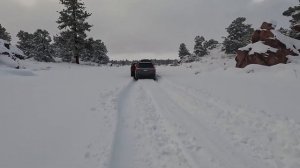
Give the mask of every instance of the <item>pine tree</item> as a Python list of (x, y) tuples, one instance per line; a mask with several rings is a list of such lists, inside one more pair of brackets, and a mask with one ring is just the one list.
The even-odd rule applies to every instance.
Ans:
[(17, 35), (19, 39), (18, 44), (17, 46), (21, 49), (28, 58), (33, 58), (37, 61), (46, 62), (54, 62), (54, 60), (52, 56), (53, 52), (53, 51), (51, 47), (51, 38), (48, 32), (49, 31), (38, 29), (32, 34), (21, 30)]
[(33, 54), (34, 46), (35, 48), (34, 43), (34, 35), (29, 33), (22, 30), (18, 32), (17, 36), (19, 39), (19, 41), (17, 43), (17, 47), (22, 50), (27, 57), (28, 58), (30, 58), (34, 56)]
[(215, 48), (216, 48), (219, 43), (219, 42), (213, 39), (211, 39), (209, 40), (204, 42), (204, 45), (203, 45), (206, 50), (211, 50)]
[(86, 37), (87, 37), (86, 32), (86, 31), (90, 31), (91, 26), (86, 20), (90, 15), (91, 17), (91, 13), (88, 13), (85, 9), (84, 3), (80, 0), (60, 0), (61, 5), (62, 4), (66, 8), (59, 12), (60, 16), (57, 22), (59, 24), (58, 28), (63, 31), (60, 33), (60, 37), (56, 38), (56, 42), (59, 42), (59, 45), (63, 44), (62, 45), (62, 54), (67, 54), (62, 56), (67, 58), (64, 60), (69, 60), (71, 50), (73, 58), (72, 62), (79, 64), (79, 62), (80, 52), (84, 49)]
[(33, 34), (33, 41), (34, 47), (32, 51), (33, 52), (32, 54), (34, 59), (41, 62), (54, 62), (54, 60), (52, 56), (51, 55), (53, 52), (50, 44), (52, 40), (51, 39), (50, 35), (49, 35), (48, 31), (39, 29)]
[(54, 57), (63, 59), (62, 60), (62, 61), (67, 62), (71, 62), (72, 54), (73, 56), (72, 49), (73, 48), (68, 47), (70, 43), (68, 38), (68, 32), (61, 32), (59, 36), (55, 36), (53, 37), (54, 43), (52, 45), (53, 53)]
[(181, 60), (186, 56), (187, 56), (191, 55), (186, 46), (184, 43), (181, 43), (179, 49), (179, 57)]
[(278, 30), (281, 34), (285, 34), (283, 35), (289, 36), (290, 30), (286, 29), (282, 27), (281, 26)]
[[(294, 30), (293, 29), (296, 25), (297, 26), (299, 27), (300, 23), (300, 5), (292, 7), (289, 7), (285, 12), (284, 10), (283, 15), (288, 17), (292, 17), (292, 19), (290, 21), (292, 30), (290, 31), (289, 36), (293, 38), (295, 38), (299, 40), (300, 40), (300, 33)], [(300, 0), (299, 1), (300, 3)]]
[(245, 24), (246, 18), (242, 17), (239, 17), (233, 21), (226, 29), (229, 35), (226, 37), (225, 38), (223, 44), (225, 52), (225, 53), (230, 54), (235, 54), (238, 49), (247, 45), (251, 42), (251, 36), (254, 31), (250, 24)]
[(205, 38), (202, 36), (196, 36), (194, 42), (195, 40), (194, 51), (194, 52), (197, 57), (201, 57), (207, 54), (207, 50), (205, 49), (203, 45), (204, 45), (203, 43), (205, 42)]
[(0, 23), (0, 39), (5, 40), (9, 42), (11, 41), (11, 37), (9, 33), (5, 31), (7, 30), (3, 27), (2, 26)]
[(106, 47), (102, 41), (101, 40), (97, 40), (95, 41), (94, 41), (93, 45), (94, 53), (92, 61), (93, 62), (100, 64), (107, 64), (109, 61), (109, 57), (107, 55), (108, 52)]
[(81, 60), (87, 62), (92, 62), (100, 64), (105, 64), (109, 62), (109, 58), (107, 55), (108, 52), (106, 47), (104, 43), (100, 40), (95, 40), (92, 38), (90, 38), (86, 40), (84, 52), (82, 53)]

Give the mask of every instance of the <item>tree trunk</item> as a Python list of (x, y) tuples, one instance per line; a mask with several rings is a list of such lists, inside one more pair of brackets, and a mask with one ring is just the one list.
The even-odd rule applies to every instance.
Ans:
[(79, 55), (75, 56), (76, 61), (75, 59), (76, 62), (74, 63), (79, 64), (80, 64), (79, 61), (79, 56), (77, 56)]

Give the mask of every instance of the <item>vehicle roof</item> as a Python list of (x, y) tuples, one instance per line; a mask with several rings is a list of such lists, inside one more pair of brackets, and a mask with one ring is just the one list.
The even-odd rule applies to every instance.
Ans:
[(152, 61), (148, 59), (143, 59), (138, 62), (148, 62), (152, 63)]
[(140, 62), (137, 64), (154, 64), (151, 62)]

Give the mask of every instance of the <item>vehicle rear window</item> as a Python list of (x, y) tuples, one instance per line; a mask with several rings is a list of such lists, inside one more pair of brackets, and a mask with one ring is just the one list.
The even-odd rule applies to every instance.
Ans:
[(154, 68), (154, 65), (151, 63), (139, 63), (139, 67), (142, 68)]

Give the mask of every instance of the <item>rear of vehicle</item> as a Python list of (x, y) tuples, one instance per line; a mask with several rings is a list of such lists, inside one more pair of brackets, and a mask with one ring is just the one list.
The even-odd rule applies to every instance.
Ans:
[(152, 62), (140, 62), (136, 64), (135, 79), (147, 78), (152, 79), (156, 79), (156, 71), (154, 66)]

